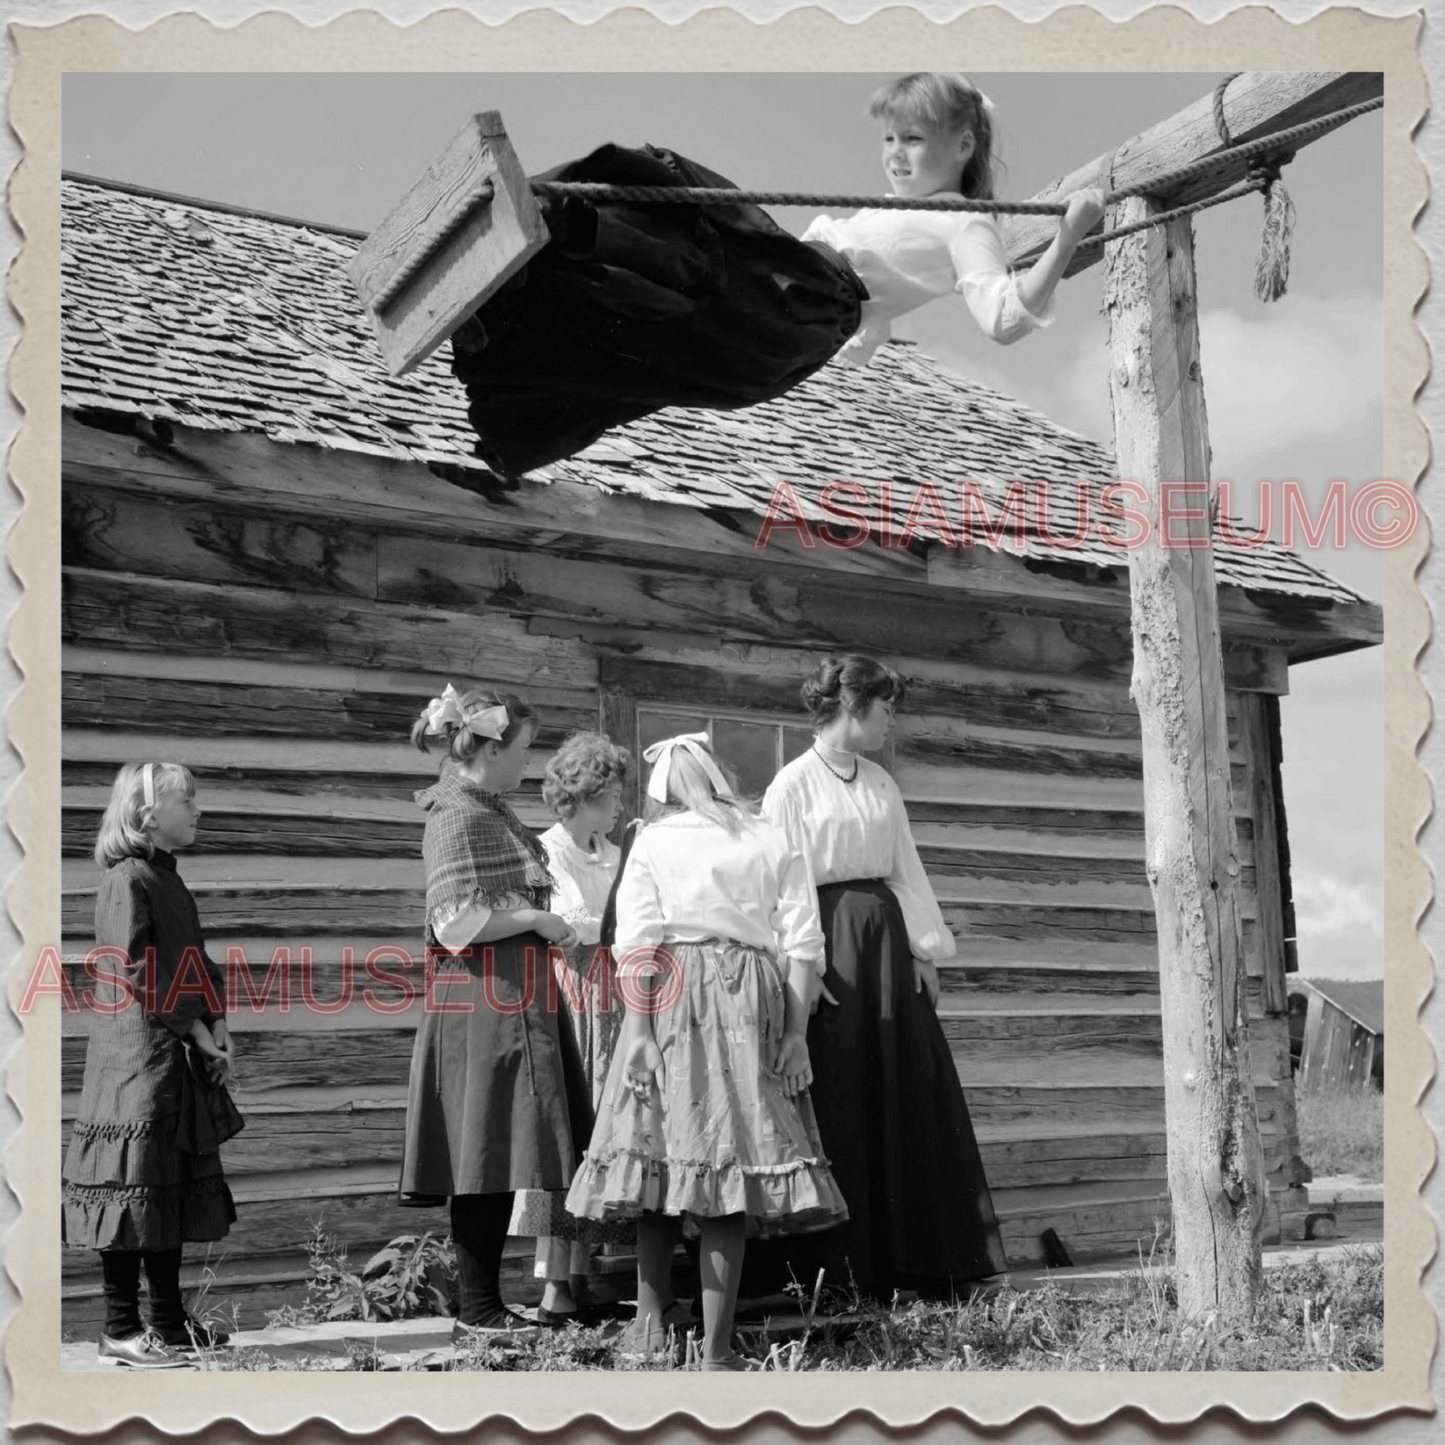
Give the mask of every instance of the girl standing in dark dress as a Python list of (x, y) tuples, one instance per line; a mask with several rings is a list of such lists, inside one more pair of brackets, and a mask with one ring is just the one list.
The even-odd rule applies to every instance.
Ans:
[(542, 844), (501, 798), (521, 783), (536, 725), (530, 709), (517, 697), (475, 688), (461, 695), (450, 684), (414, 725), (411, 739), (423, 750), (441, 744), (448, 752), (440, 782), (415, 796), (427, 813), (423, 846), (427, 875), (426, 930), (429, 988), (411, 1064), (400, 1194), (403, 1204), (431, 1205), (449, 1202), (461, 1293), (458, 1339), (470, 1331), (508, 1332), (529, 1324), (504, 1306), (500, 1294), (500, 1266), (516, 1189), (561, 1190), (570, 1183), (575, 1165), (570, 1116), (591, 1106), (580, 1069), (565, 1068), (556, 1015), (547, 1008), (548, 947), (569, 948), (576, 940), (575, 929), (550, 909), (552, 884)]
[[(94, 857), (106, 870), (96, 899), (97, 988), (80, 1105), (63, 1169), (62, 1238), (66, 1245), (100, 1250), (106, 1313), (99, 1354), (135, 1368), (166, 1368), (186, 1364), (182, 1351), (223, 1345), (228, 1337), (191, 1318), (186, 1312), (180, 1282), (182, 1244), (221, 1240), (237, 1217), (217, 1151), (244, 1124), (225, 1087), (233, 1052), (224, 1013), (225, 980), (218, 966), (206, 956), (196, 903), (178, 873), (174, 853), (194, 842), (199, 816), (191, 773), (177, 764), (127, 764), (118, 774), (98, 837)], [(143, 1325), (138, 1306), (142, 1266), (150, 1289), (150, 1326)]]
[(953, 956), (956, 946), (925, 876), (897, 785), (883, 768), (859, 755), (882, 747), (905, 689), (896, 671), (864, 656), (852, 654), (825, 660), (802, 687), (816, 731), (814, 747), (780, 771), (764, 796), (763, 811), (810, 863), (826, 945), (826, 969), (815, 985), (818, 1004), (807, 1033), (814, 1078), (811, 1094), (825, 1150), (850, 1211), (848, 1224), (816, 1240), (823, 1254), (794, 1272), (809, 1284), (821, 1263), (835, 1285), (849, 1282), (885, 1300), (900, 1283), (945, 1290), (1006, 1269), (998, 1226), (961, 1085), (935, 1010), (939, 989), (935, 961)]

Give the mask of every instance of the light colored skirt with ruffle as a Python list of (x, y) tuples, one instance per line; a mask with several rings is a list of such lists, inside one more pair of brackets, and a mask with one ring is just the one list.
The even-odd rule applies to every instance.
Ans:
[(824, 1229), (847, 1219), (847, 1208), (824, 1158), (809, 1097), (788, 1098), (775, 1068), (783, 1036), (785, 978), (780, 964), (759, 949), (729, 941), (666, 944), (679, 973), (657, 992), (662, 1006), (653, 1018), (653, 1031), (666, 1065), (665, 1094), (654, 1085), (646, 1102), (637, 1100), (627, 1085), (624, 1049), (615, 1052), (588, 1149), (569, 1191), (566, 1208), (576, 1216), (599, 1220), (633, 1218), (646, 1210), (713, 1218), (744, 1212), (753, 1235)]

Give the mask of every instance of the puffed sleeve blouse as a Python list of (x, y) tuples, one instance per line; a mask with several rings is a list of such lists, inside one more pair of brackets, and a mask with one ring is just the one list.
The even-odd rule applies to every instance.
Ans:
[(838, 354), (838, 361), (863, 366), (890, 337), (892, 321), (927, 302), (955, 291), (962, 295), (980, 328), (995, 341), (1006, 345), (1053, 321), (1053, 297), (1037, 315), (1024, 307), (994, 219), (983, 213), (865, 210), (843, 219), (816, 217), (801, 239), (822, 242), (845, 256), (870, 293), (862, 308), (860, 329)]
[[(867, 758), (857, 757), (857, 776), (845, 784), (812, 749), (779, 771), (763, 798), (762, 814), (782, 830), (808, 863), (815, 885), (874, 878), (885, 881), (898, 900), (914, 955), (931, 961), (952, 957), (957, 949), (928, 880), (911, 833), (901, 792), (887, 771)], [(838, 770), (849, 772), (852, 755), (836, 753)]]
[(805, 863), (779, 829), (756, 817), (745, 820), (736, 833), (689, 812), (668, 815), (642, 828), (630, 853), (617, 891), (617, 952), (622, 976), (652, 971), (648, 951), (665, 942), (700, 942), (712, 939), (735, 940), (779, 956), (796, 957), (821, 970), (825, 944), (818, 922), (815, 893)]

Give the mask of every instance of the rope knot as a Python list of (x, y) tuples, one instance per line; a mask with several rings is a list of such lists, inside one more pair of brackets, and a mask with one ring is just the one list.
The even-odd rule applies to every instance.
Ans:
[(1252, 161), (1248, 173), (1248, 181), (1264, 192), (1264, 212), (1260, 251), (1256, 266), (1255, 292), (1261, 302), (1276, 301), (1286, 293), (1290, 262), (1290, 246), (1295, 220), (1295, 208), (1281, 177), (1282, 168), (1294, 159), (1295, 151), (1281, 150)]

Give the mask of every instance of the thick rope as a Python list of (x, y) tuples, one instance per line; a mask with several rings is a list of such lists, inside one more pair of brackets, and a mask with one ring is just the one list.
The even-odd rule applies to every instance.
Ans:
[(1265, 190), (1268, 183), (1264, 177), (1252, 176), (1224, 191), (1190, 204), (1152, 215), (1142, 220), (1095, 235), (1084, 238), (1076, 249), (1080, 251), (1101, 246), (1133, 233), (1163, 224), (1169, 221), (1238, 199), (1245, 195)]
[(1212, 106), (1214, 123), (1222, 145), (1228, 148), (1233, 144), (1228, 128), (1224, 110), (1224, 96), (1229, 84), (1242, 73), (1236, 72), (1224, 77), (1217, 85), (1212, 96)]
[[(971, 212), (1028, 215), (1062, 215), (1067, 208), (1063, 201), (1003, 201), (957, 196), (917, 198), (673, 186), (630, 186), (591, 182), (533, 182), (532, 190), (543, 197), (575, 197), (592, 200), (726, 205), (743, 204)], [(1231, 146), (1176, 169), (1106, 194), (1107, 204), (1133, 196), (1158, 195), (1235, 162), (1264, 158), (1290, 150), (1294, 142), (1321, 135), (1363, 114), (1384, 107), (1381, 96), (1239, 145)]]

